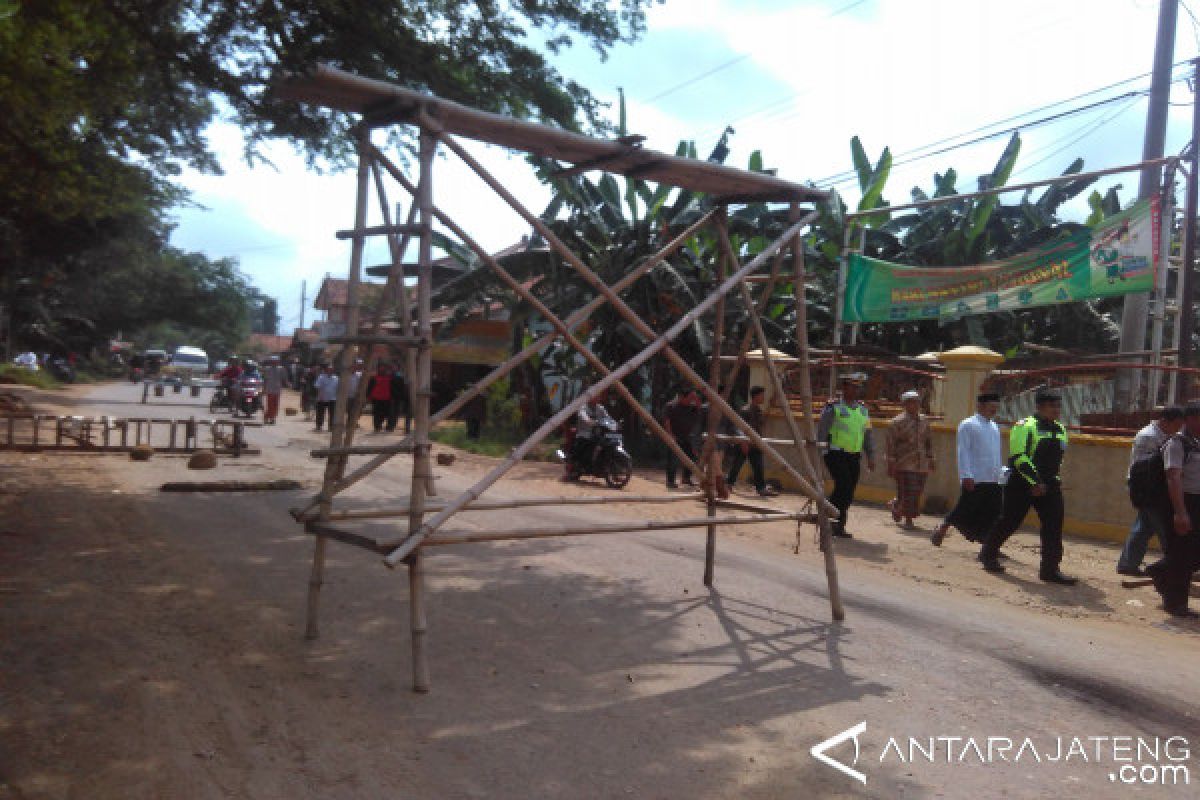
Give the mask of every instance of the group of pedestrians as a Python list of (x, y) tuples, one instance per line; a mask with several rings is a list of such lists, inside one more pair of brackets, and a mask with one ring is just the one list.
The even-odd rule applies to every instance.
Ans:
[[(412, 416), (408, 385), (402, 373), (387, 362), (377, 364), (376, 373), (367, 378), (364, 401), (370, 404), (373, 430), (377, 433), (394, 432), (403, 416), (405, 434), (411, 432)], [(340, 380), (331, 363), (325, 363), (317, 367), (309, 367), (300, 378), (301, 408), (308, 420), (315, 413), (315, 431), (333, 427), (333, 417)], [(359, 359), (350, 374), (347, 390), (348, 406), (348, 421), (357, 419), (359, 409), (354, 407), (358, 389), (363, 376), (363, 361)]]
[[(709, 406), (701, 400), (699, 392), (694, 387), (684, 386), (678, 390), (675, 398), (666, 405), (662, 423), (682, 452), (695, 462), (697, 457), (695, 446), (709, 412)], [(718, 431), (726, 440), (715, 443), (716, 451), (729, 459), (729, 468), (723, 485), (716, 487), (719, 494), (725, 496), (735, 487), (743, 467), (749, 462), (754, 490), (759, 496), (772, 497), (779, 493), (766, 482), (762, 451), (747, 440), (729, 443), (726, 439), (736, 431), (723, 417)], [(765, 389), (755, 386), (750, 389), (748, 402), (740, 408), (740, 415), (756, 433), (763, 436), (765, 419)], [(695, 486), (691, 470), (685, 467), (681, 468), (678, 460), (672, 451), (667, 451), (666, 486), (672, 489), (678, 487), (677, 477), (681, 471), (684, 486)], [(717, 392), (723, 392), (724, 387), (719, 387)]]

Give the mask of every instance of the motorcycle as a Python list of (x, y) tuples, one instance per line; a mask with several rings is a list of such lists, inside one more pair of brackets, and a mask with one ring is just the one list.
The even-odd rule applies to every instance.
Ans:
[(253, 417), (255, 413), (264, 411), (263, 396), (263, 383), (261, 379), (256, 377), (243, 377), (239, 382), (237, 403), (234, 412), (234, 416), (241, 414), (247, 417)]
[(219, 411), (233, 411), (233, 403), (229, 392), (224, 385), (218, 385), (215, 389), (209, 403), (209, 409), (210, 413), (215, 413)]
[(567, 478), (572, 481), (585, 476), (602, 477), (608, 486), (615, 489), (622, 489), (628, 484), (632, 474), (632, 459), (623, 446), (623, 437), (618, 421), (611, 419), (606, 419), (593, 425), (593, 435), (589, 452), (585, 456), (585, 463), (578, 463), (575, 458), (575, 447), (570, 447), (571, 457), (561, 449), (556, 452), (557, 458), (566, 464)]
[(66, 383), (74, 383), (76, 379), (76, 373), (74, 368), (66, 358), (57, 357), (50, 360), (47, 369), (56, 380)]

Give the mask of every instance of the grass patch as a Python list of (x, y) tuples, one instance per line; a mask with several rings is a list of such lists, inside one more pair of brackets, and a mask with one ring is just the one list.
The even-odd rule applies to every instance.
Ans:
[(31, 386), (40, 389), (57, 389), (62, 385), (44, 370), (35, 371), (11, 364), (0, 364), (0, 384)]
[[(515, 432), (498, 430), (484, 429), (480, 438), (476, 440), (468, 438), (466, 434), (466, 426), (464, 422), (443, 422), (432, 431), (430, 438), (435, 442), (476, 454), (499, 458), (507, 456), (511, 450), (524, 440), (524, 436)], [(538, 461), (554, 461), (554, 452), (560, 445), (557, 439), (548, 439), (537, 446), (527, 455), (525, 460)]]

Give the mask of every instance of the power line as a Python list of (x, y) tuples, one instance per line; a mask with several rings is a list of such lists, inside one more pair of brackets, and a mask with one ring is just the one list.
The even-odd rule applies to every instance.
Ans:
[[(642, 102), (649, 103), (654, 102), (694, 84), (730, 67), (734, 66), (750, 58), (755, 53), (746, 53), (722, 63), (708, 70), (664, 90), (648, 98)], [(853, 0), (853, 1), (829, 14), (825, 19), (831, 19), (867, 2), (867, 0)]]
[[(921, 153), (908, 158), (893, 159), (892, 168), (949, 152), (1020, 131), (1034, 128), (1122, 100), (1144, 96), (1149, 90), (1139, 90), (1125, 93), (1076, 108), (1064, 111), (1019, 125), (990, 133), (962, 142), (928, 152), (920, 152), (934, 145), (926, 145), (900, 154), (904, 156), (914, 153)], [(856, 177), (856, 170), (847, 170), (817, 181), (815, 184), (826, 188), (848, 182)]]
[(1138, 104), (1136, 98), (1125, 105), (1115, 110), (1102, 119), (1089, 124), (1090, 128), (1044, 157), (1035, 162), (1024, 167), (1015, 174), (1027, 172), (1047, 162), (1112, 122)]

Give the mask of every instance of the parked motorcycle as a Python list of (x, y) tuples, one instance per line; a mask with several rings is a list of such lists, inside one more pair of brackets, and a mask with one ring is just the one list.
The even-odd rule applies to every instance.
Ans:
[(255, 413), (264, 411), (263, 382), (260, 378), (253, 376), (245, 376), (239, 379), (237, 406), (234, 411), (235, 416), (240, 414), (246, 417), (253, 417)]
[(632, 474), (632, 459), (623, 446), (623, 437), (618, 421), (611, 419), (606, 419), (594, 425), (590, 448), (586, 443), (587, 452), (583, 457), (584, 463), (579, 463), (574, 456), (578, 449), (572, 445), (570, 457), (562, 449), (555, 452), (558, 459), (566, 464), (567, 478), (573, 480), (586, 476), (602, 477), (610, 488), (623, 489), (628, 483)]
[(74, 383), (76, 379), (76, 373), (74, 368), (66, 358), (56, 357), (50, 360), (47, 366), (49, 373), (57, 380), (66, 383)]

